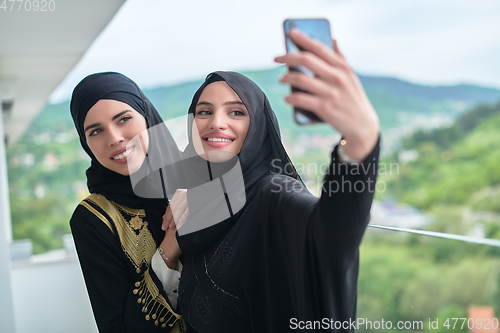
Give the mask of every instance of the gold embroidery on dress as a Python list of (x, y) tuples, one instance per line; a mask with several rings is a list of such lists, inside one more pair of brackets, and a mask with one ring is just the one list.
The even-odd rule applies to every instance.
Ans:
[[(146, 212), (142, 209), (132, 209), (113, 202), (98, 194), (92, 194), (80, 203), (100, 219), (114, 232), (111, 223), (113, 222), (116, 228), (123, 249), (127, 256), (135, 266), (137, 273), (141, 273), (140, 266), (144, 263), (147, 265), (141, 279), (133, 285), (137, 288), (132, 291), (138, 298), (136, 302), (143, 305), (142, 311), (145, 315), (145, 319), (152, 322), (155, 326), (159, 326), (163, 328), (169, 328), (171, 333), (182, 333), (186, 331), (186, 325), (182, 316), (174, 312), (167, 301), (153, 281), (149, 273), (149, 269), (152, 257), (156, 249), (156, 244), (147, 226), (148, 222), (143, 220)], [(86, 201), (88, 201), (99, 207), (110, 217), (111, 221), (102, 214)], [(128, 222), (121, 212), (125, 213), (132, 217)]]
[(144, 220), (140, 217), (145, 217), (145, 213), (144, 209), (134, 209), (120, 205), (120, 204), (113, 202), (114, 205), (118, 207), (121, 211), (131, 216), (134, 216), (130, 219), (129, 224), (136, 230), (140, 230), (143, 226)]
[(139, 281), (134, 285), (138, 288), (133, 290), (134, 294), (139, 296), (136, 303), (143, 304), (142, 312), (145, 314), (146, 321), (153, 320), (155, 326), (160, 326), (163, 328), (177, 326), (170, 332), (185, 332), (185, 323), (181, 315), (175, 313), (170, 306), (153, 281), (149, 273), (149, 267), (144, 273), (142, 280)]
[(113, 233), (114, 235), (114, 231), (112, 226), (108, 219), (93, 207), (91, 205), (84, 201), (83, 200), (80, 204), (85, 207), (95, 215), (103, 222), (106, 224)]
[(134, 216), (129, 222), (132, 227), (136, 230), (138, 230), (142, 228), (144, 222), (141, 217), (137, 216)]
[[(144, 263), (150, 266), (151, 260), (153, 255), (156, 250), (156, 244), (147, 226), (148, 222), (142, 220), (141, 216), (145, 216), (144, 209), (133, 209), (119, 205), (107, 199), (102, 195), (96, 194), (92, 194), (84, 200), (88, 200), (105, 211), (114, 223), (123, 249), (127, 256), (135, 266), (140, 274), (139, 267)], [(127, 221), (120, 211), (123, 211), (137, 218), (132, 223)]]

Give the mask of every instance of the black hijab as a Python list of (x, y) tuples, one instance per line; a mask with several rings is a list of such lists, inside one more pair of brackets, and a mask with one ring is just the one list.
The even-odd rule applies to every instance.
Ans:
[[(190, 158), (189, 166), (192, 172), (196, 172), (199, 179), (198, 166), (208, 164), (212, 172), (207, 182), (221, 176), (235, 165), (239, 159), (244, 182), (246, 201), (245, 206), (249, 203), (255, 194), (260, 180), (271, 173), (279, 173), (300, 180), (300, 176), (293, 165), (281, 142), (278, 122), (267, 98), (260, 88), (251, 80), (244, 75), (234, 72), (225, 72), (217, 71), (208, 75), (204, 82), (195, 94), (189, 109), (189, 114), (194, 116), (197, 103), (205, 87), (213, 82), (224, 81), (235, 91), (249, 112), (250, 122), (248, 131), (240, 152), (236, 158), (223, 163), (210, 163), (197, 156)], [(210, 227), (191, 233), (183, 235), (177, 234), (177, 239), (183, 253), (196, 253), (204, 250), (221, 238), (223, 234), (237, 222), (245, 207), (229, 218)], [(194, 149), (191, 141), (185, 152), (192, 153)], [(188, 126), (190, 140), (192, 140), (191, 130), (192, 126)], [(188, 190), (188, 204), (190, 199)]]
[(112, 72), (103, 72), (90, 75), (83, 79), (74, 89), (70, 106), (73, 121), (80, 137), (80, 141), (83, 148), (91, 158), (91, 166), (86, 172), (89, 192), (102, 194), (108, 199), (131, 208), (156, 208), (158, 214), (163, 214), (166, 204), (162, 187), (161, 174), (151, 169), (148, 156), (137, 173), (143, 175), (141, 181), (132, 182), (130, 176), (125, 176), (110, 170), (99, 163), (87, 144), (84, 129), (85, 117), (92, 106), (102, 99), (109, 99), (118, 101), (128, 104), (145, 118), (148, 128), (163, 126), (164, 130), (160, 132), (156, 130), (155, 135), (149, 137), (148, 155), (155, 150), (157, 156), (159, 151), (164, 151), (164, 156), (180, 158), (180, 154), (173, 141), (160, 116), (152, 104), (144, 95), (135, 82), (120, 73)]

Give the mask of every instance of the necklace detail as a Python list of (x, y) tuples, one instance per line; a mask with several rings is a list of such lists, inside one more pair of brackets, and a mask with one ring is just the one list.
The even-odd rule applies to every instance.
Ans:
[(143, 209), (133, 209), (125, 207), (122, 206), (116, 203), (114, 203), (121, 211), (131, 216), (134, 216), (128, 222), (131, 227), (135, 230), (139, 230), (143, 228), (144, 224), (144, 222), (143, 218), (146, 215)]

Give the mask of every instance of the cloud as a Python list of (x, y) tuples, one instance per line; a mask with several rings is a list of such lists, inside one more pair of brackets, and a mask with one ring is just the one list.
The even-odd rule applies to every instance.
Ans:
[(297, 0), (281, 1), (258, 0), (236, 3), (227, 0), (171, 2), (156, 0), (128, 0), (110, 24), (91, 47), (83, 58), (52, 96), (52, 101), (68, 98), (72, 89), (84, 76), (97, 71), (114, 70), (128, 75), (143, 88), (201, 78), (212, 70), (239, 70), (273, 67), (273, 57), (284, 52), (282, 23), (285, 18), (324, 17), (330, 20), (334, 36), (338, 39), (340, 47), (354, 69), (364, 74), (389, 75), (418, 82), (431, 84), (469, 82), (500, 87), (500, 65), (494, 55), (499, 54), (500, 44), (496, 34), (500, 29), (500, 3), (496, 1), (409, 0), (405, 1), (387, 0), (347, 0), (343, 1), (321, 0), (301, 1)]

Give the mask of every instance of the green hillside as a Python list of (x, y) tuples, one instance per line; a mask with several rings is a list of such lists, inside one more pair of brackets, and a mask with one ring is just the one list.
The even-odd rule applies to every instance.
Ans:
[[(390, 193), (400, 201), (405, 202), (422, 209), (428, 209), (436, 205), (465, 205), (484, 210), (500, 213), (500, 143), (500, 103), (493, 105), (480, 105), (462, 116), (451, 126), (427, 132), (419, 131), (405, 140), (403, 153), (393, 155), (387, 162), (396, 162), (400, 164), (400, 174), (388, 177), (387, 182)], [(413, 159), (405, 160), (405, 153), (412, 152)]]
[[(61, 234), (69, 233), (68, 221), (73, 209), (86, 194), (85, 170), (89, 165), (89, 158), (82, 150), (69, 113), (69, 101), (53, 105), (47, 105), (37, 117), (21, 139), (7, 149), (8, 169), (14, 239), (32, 238), (37, 253), (62, 246)], [(408, 151), (412, 145), (420, 153), (419, 161), (402, 164), (401, 175), (395, 178), (387, 177), (388, 189), (383, 195), (413, 204), (420, 208), (429, 209), (432, 203), (470, 205), (486, 210), (498, 211), (498, 181), (499, 173), (494, 162), (499, 160), (499, 152), (493, 142), (498, 142), (498, 134), (494, 134), (498, 120), (492, 112), (491, 119), (483, 121), (485, 114), (466, 113), (459, 121), (461, 130), (443, 130), (431, 133), (443, 133), (448, 146), (439, 146), (434, 139), (425, 139), (428, 132), (420, 132), (404, 141)], [(426, 124), (441, 119), (453, 119), (463, 113), (465, 108), (476, 103), (500, 100), (500, 90), (466, 85), (429, 87), (414, 84), (391, 78), (361, 76), (361, 80), (381, 119), (385, 152), (390, 150), (390, 143), (400, 139), (406, 132), (419, 125), (417, 119), (423, 119)], [(328, 151), (337, 141), (336, 133), (326, 125), (305, 127), (297, 126), (293, 121), (291, 108), (283, 102), (283, 96), (289, 92), (288, 86), (279, 84), (278, 79), (286, 70), (283, 66), (267, 70), (246, 72), (266, 93), (279, 119), (283, 140), (294, 162), (312, 190), (316, 193), (322, 178), (321, 164), (326, 165), (328, 161)], [(194, 92), (201, 83), (201, 80), (147, 90), (146, 94), (166, 120), (185, 114)], [(489, 154), (474, 153), (482, 146)], [(486, 137), (480, 135), (485, 131), (492, 132)], [(471, 122), (477, 121), (478, 125), (471, 128)], [(466, 129), (469, 139), (462, 138)], [(481, 173), (476, 172), (479, 165), (483, 168)], [(443, 156), (450, 160), (443, 163)], [(36, 222), (40, 227), (32, 228)], [(420, 163), (427, 166), (425, 170)]]
[[(500, 100), (500, 90), (470, 85), (438, 86), (429, 86), (419, 85), (393, 78), (364, 76), (360, 74), (360, 78), (369, 98), (379, 115), (383, 132), (387, 134), (388, 130), (407, 128), (411, 130), (420, 125), (441, 125), (438, 120), (444, 117), (452, 119), (463, 112), (469, 107), (478, 103), (490, 103)], [(289, 93), (289, 87), (278, 82), (279, 78), (286, 72), (286, 68), (282, 66), (266, 70), (245, 72), (243, 73), (255, 81), (267, 95), (278, 118), (283, 131), (289, 134), (287, 139), (292, 141), (301, 134), (311, 135), (315, 134), (330, 135), (333, 131), (327, 126), (301, 127), (295, 124), (292, 117), (292, 109), (283, 101), (283, 96)], [(174, 118), (185, 114), (194, 93), (203, 80), (198, 80), (144, 91), (160, 113), (164, 119)], [(49, 130), (55, 127), (59, 128), (63, 123), (71, 127), (71, 119), (69, 115), (69, 101), (53, 105), (48, 105), (39, 115), (32, 125), (38, 131)], [(415, 117), (421, 118), (421, 123), (415, 121)], [(443, 117), (433, 119), (438, 115)]]

